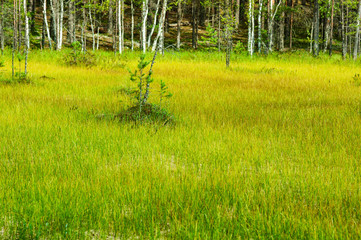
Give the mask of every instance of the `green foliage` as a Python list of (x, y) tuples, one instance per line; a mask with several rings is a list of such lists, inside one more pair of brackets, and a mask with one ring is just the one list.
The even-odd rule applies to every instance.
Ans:
[(201, 36), (201, 39), (200, 44), (204, 49), (209, 51), (213, 51), (217, 49), (218, 37), (218, 33), (209, 23), (206, 28), (206, 32), (204, 36)]
[(73, 66), (80, 66), (91, 67), (96, 65), (96, 61), (95, 56), (94, 54), (87, 51), (82, 51), (82, 47), (80, 41), (76, 41), (71, 44), (72, 50), (64, 55), (63, 60), (66, 65)]
[(237, 54), (246, 53), (247, 51), (246, 46), (245, 48), (244, 44), (240, 41), (239, 40), (233, 48), (233, 51)]
[(151, 71), (149, 71), (147, 75), (145, 72), (146, 68), (151, 62), (145, 60), (146, 55), (145, 54), (141, 54), (137, 67), (137, 69), (133, 72), (130, 70), (128, 70), (130, 74), (130, 80), (137, 85), (133, 92), (133, 97), (136, 101), (136, 104), (141, 108), (142, 105), (145, 100), (146, 102), (145, 96), (146, 98), (145, 92), (148, 86), (153, 82), (153, 78), (151, 76)]
[(159, 99), (159, 104), (160, 108), (162, 106), (162, 102), (167, 99), (171, 98), (174, 95), (168, 91), (168, 88), (162, 79), (160, 82)]
[(152, 69), (150, 68), (146, 74), (146, 69), (150, 63), (154, 64), (155, 58), (153, 58), (153, 62), (149, 61), (146, 61), (146, 55), (142, 53), (138, 62), (137, 69), (133, 71), (129, 70), (130, 76), (130, 80), (137, 86), (133, 88), (124, 88), (124, 93), (129, 96), (132, 100), (132, 104), (126, 111), (122, 112), (119, 116), (122, 120), (128, 120), (137, 121), (141, 122), (145, 120), (152, 122), (157, 121), (161, 121), (167, 123), (171, 119), (173, 119), (172, 115), (165, 109), (162, 108), (162, 103), (164, 99), (169, 99), (172, 95), (168, 90), (168, 88), (163, 81), (160, 82), (159, 99), (159, 105), (148, 102), (148, 98), (151, 94), (151, 84), (154, 80), (152, 77)]

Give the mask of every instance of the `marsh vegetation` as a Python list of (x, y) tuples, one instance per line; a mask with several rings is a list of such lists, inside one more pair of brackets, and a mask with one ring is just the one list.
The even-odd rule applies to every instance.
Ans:
[[(128, 70), (137, 68), (140, 53), (125, 52), (122, 56), (114, 57), (113, 53), (95, 52), (96, 67), (69, 66), (62, 62), (63, 55), (57, 52), (33, 50), (29, 55), (28, 77), (31, 83), (0, 84), (0, 239), (161, 239), (236, 239), (284, 238), (299, 239), (330, 238), (357, 238), (361, 236), (360, 222), (361, 144), (361, 90), (356, 76), (361, 72), (358, 62), (342, 61), (340, 56), (312, 58), (306, 53), (283, 54), (249, 58), (243, 55), (233, 55), (229, 70), (224, 65), (224, 55), (215, 53), (170, 52), (158, 57), (154, 69), (154, 82), (165, 81), (173, 97), (165, 105), (176, 118), (176, 125), (144, 122), (140, 124), (109, 117), (127, 109), (132, 104), (125, 90), (133, 87)], [(11, 53), (5, 52), (3, 78), (11, 77)], [(156, 101), (155, 93), (148, 98)]]

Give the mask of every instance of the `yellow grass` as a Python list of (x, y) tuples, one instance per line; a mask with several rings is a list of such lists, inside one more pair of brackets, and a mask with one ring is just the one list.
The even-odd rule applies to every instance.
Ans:
[[(177, 119), (176, 125), (139, 125), (96, 117), (102, 114), (116, 114), (125, 108), (130, 101), (117, 90), (131, 85), (127, 68), (134, 69), (138, 55), (129, 53), (114, 59), (109, 53), (102, 56), (113, 62), (126, 64), (123, 68), (100, 61), (98, 66), (91, 68), (65, 66), (56, 53), (41, 53), (31, 52), (29, 67), (32, 84), (1, 84), (0, 89), (0, 238), (55, 238), (84, 239), (131, 238), (208, 239), (287, 238), (291, 239), (310, 238), (357, 238), (361, 236), (360, 148), (361, 144), (361, 89), (352, 77), (361, 70), (356, 63), (338, 61), (338, 57), (315, 59), (302, 55), (283, 55), (265, 58), (234, 57), (230, 69), (226, 69), (220, 54), (167, 53), (165, 57), (159, 57), (154, 69), (154, 88), (161, 79), (165, 81), (174, 95), (167, 106)], [(5, 77), (9, 75), (10, 58), (6, 57)], [(155, 92), (150, 101), (158, 102)]]

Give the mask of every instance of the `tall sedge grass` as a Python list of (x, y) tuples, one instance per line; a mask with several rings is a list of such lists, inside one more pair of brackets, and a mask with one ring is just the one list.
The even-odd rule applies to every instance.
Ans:
[[(90, 68), (65, 66), (61, 61), (61, 53), (33, 51), (29, 56), (30, 84), (0, 84), (0, 238), (5, 239), (149, 239), (270, 239), (361, 238), (361, 178), (360, 164), (361, 154), (361, 122), (360, 111), (361, 89), (352, 83), (352, 77), (361, 71), (359, 63), (343, 62), (338, 55), (330, 59), (324, 56), (316, 59), (300, 54), (250, 58), (242, 55), (234, 55), (230, 69), (226, 69), (220, 53), (170, 53), (158, 58), (154, 70), (155, 81), (164, 80), (174, 95), (167, 107), (178, 117), (176, 126), (140, 125), (96, 118), (101, 113), (117, 113), (126, 107), (129, 100), (119, 92), (119, 88), (130, 85), (127, 68), (134, 69), (139, 54), (126, 53), (120, 57), (104, 52), (96, 54), (98, 66)], [(10, 73), (10, 55), (5, 55), (6, 67), (3, 78)], [(151, 101), (158, 101), (154, 93)]]

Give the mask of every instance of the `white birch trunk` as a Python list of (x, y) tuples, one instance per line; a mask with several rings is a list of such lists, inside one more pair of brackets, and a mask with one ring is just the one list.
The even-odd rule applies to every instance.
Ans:
[(258, 23), (258, 51), (260, 54), (262, 47), (262, 14), (263, 0), (259, 0), (259, 6)]
[(273, 10), (274, 0), (270, 0), (270, 19), (268, 31), (269, 38), (269, 42), (268, 51), (272, 52), (273, 50), (273, 34), (274, 26), (273, 28), (274, 23), (274, 19), (277, 13), (277, 11), (279, 7), (283, 0), (280, 0), (278, 4), (275, 9), (276, 10)]
[(358, 6), (358, 10), (357, 23), (356, 28), (355, 41), (354, 46), (353, 59), (356, 60), (358, 55), (359, 36), (360, 27), (361, 11), (361, 0), (359, 0)]
[(99, 47), (99, 37), (100, 39), (99, 30), (99, 26), (97, 29), (97, 44), (96, 48), (98, 51)]
[(252, 11), (251, 26), (252, 27), (251, 32), (251, 40), (252, 50), (252, 54), (253, 56), (255, 45), (255, 28), (254, 13), (254, 1), (256, 0), (251, 0), (252, 2)]
[(182, 12), (182, 0), (178, 0), (177, 18), (177, 49), (180, 50), (181, 42), (181, 28)]
[(252, 56), (254, 52), (254, 15), (253, 0), (249, 0), (249, 12), (248, 35), (248, 50), (250, 55)]
[(134, 48), (134, 13), (133, 0), (131, 0), (131, 49), (133, 52)]
[(153, 25), (150, 33), (148, 37), (148, 42), (147, 44), (149, 48), (151, 44), (151, 39), (155, 29), (157, 22), (157, 17), (159, 9), (160, 1), (160, 0), (157, 1), (156, 9), (154, 17)]
[[(164, 27), (165, 17), (167, 9), (167, 0), (164, 0), (163, 3), (161, 15), (159, 21), (159, 26), (158, 33), (155, 39), (154, 40), (152, 50), (154, 52), (156, 50), (158, 41), (160, 37), (164, 38), (163, 31), (164, 31)], [(164, 41), (163, 42), (164, 44)]]
[(122, 54), (122, 35), (121, 18), (121, 0), (118, 0), (118, 11), (117, 9), (118, 15), (118, 32), (119, 30), (118, 39), (118, 49), (120, 54)]
[(92, 34), (93, 50), (94, 52), (95, 50), (96, 45), (95, 38), (95, 32), (93, 20), (92, 15), (92, 9), (89, 9), (89, 16), (91, 28)]
[(28, 1), (24, 0), (23, 4), (25, 20), (25, 40), (24, 38), (25, 46), (25, 66), (24, 71), (25, 77), (27, 74), (27, 66), (28, 58), (29, 40), (29, 26), (27, 12), (27, 2)]
[(147, 52), (146, 51), (146, 47), (147, 31), (146, 24), (148, 13), (148, 0), (143, 0), (142, 13), (142, 19), (141, 36), (141, 41), (143, 53)]
[(64, 9), (64, 5), (63, 0), (60, 0), (60, 15), (58, 31), (59, 35), (58, 36), (58, 45), (57, 49), (60, 50), (62, 47), (63, 31), (63, 23)]
[(53, 22), (55, 22), (55, 24), (53, 24), (55, 29), (55, 47), (57, 50), (58, 44), (58, 30), (57, 19), (57, 15), (55, 11), (54, 6), (53, 0), (50, 0), (51, 13), (52, 13), (53, 18)]
[(314, 22), (312, 22), (311, 29), (310, 44), (310, 51), (309, 49), (310, 53), (312, 53), (313, 39), (314, 24)]
[(122, 47), (122, 51), (124, 51), (124, 38), (125, 30), (124, 19), (125, 15), (124, 13), (124, 9), (125, 3), (124, 5), (124, 0), (120, 0), (122, 1), (121, 14), (121, 22), (122, 32), (121, 43)]
[(327, 11), (326, 10), (327, 19), (326, 24), (325, 37), (324, 50), (324, 54), (327, 50), (330, 38), (330, 21), (329, 10), (331, 3), (331, 2), (332, 1), (328, 0)]
[(43, 0), (43, 13), (45, 26), (46, 28), (47, 36), (49, 44), (49, 48), (52, 49), (52, 44), (50, 34), (50, 32), (47, 20), (46, 9), (46, 0)]

